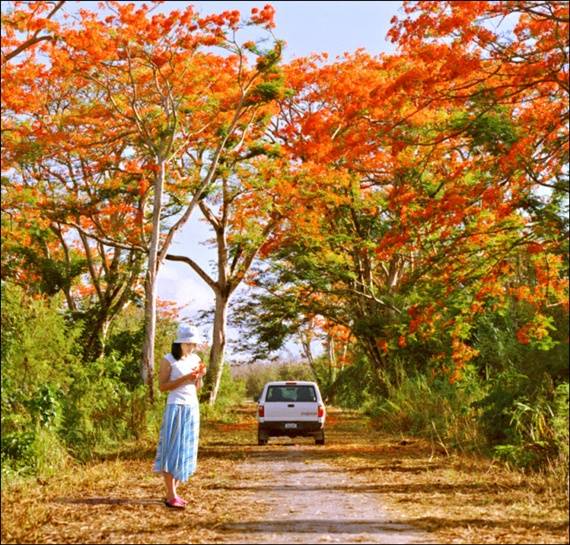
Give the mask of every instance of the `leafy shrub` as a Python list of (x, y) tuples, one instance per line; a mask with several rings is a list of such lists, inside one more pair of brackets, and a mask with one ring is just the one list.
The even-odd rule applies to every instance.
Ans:
[(76, 324), (70, 323), (59, 309), (62, 301), (60, 296), (29, 298), (21, 288), (6, 282), (2, 282), (1, 328), (2, 342), (2, 475), (44, 472), (57, 469), (67, 459), (65, 444), (57, 434), (63, 410), (61, 401), (71, 382), (69, 369), (78, 364), (78, 351), (77, 341), (82, 329)]
[(388, 396), (375, 404), (367, 406), (367, 411), (374, 419), (377, 426), (390, 431), (405, 432), (426, 437), (445, 446), (457, 447), (470, 450), (476, 448), (481, 439), (476, 410), (472, 406), (483, 394), (480, 384), (472, 368), (466, 368), (462, 381), (451, 383), (446, 376), (429, 379), (424, 374), (416, 374), (409, 376), (401, 376), (397, 385), (388, 386)]
[(206, 402), (202, 403), (201, 408), (201, 413), (204, 418), (209, 419), (213, 419), (225, 422), (233, 422), (236, 418), (234, 410), (246, 397), (246, 383), (243, 379), (237, 378), (233, 378), (229, 363), (224, 363), (222, 373), (218, 395), (213, 407)]
[(334, 404), (344, 408), (353, 409), (363, 409), (366, 413), (366, 408), (375, 404), (378, 398), (377, 381), (371, 366), (366, 357), (361, 354), (356, 354), (353, 363), (339, 372), (334, 382), (327, 393), (329, 398)]
[(555, 390), (553, 404), (553, 415), (552, 424), (554, 441), (558, 448), (562, 464), (568, 469), (569, 451), (569, 383), (563, 383), (558, 385)]
[[(2, 281), (2, 475), (22, 475), (54, 472), (70, 460), (70, 454), (78, 460), (85, 460), (117, 448), (121, 442), (149, 434), (155, 437), (162, 412), (161, 402), (149, 405), (147, 389), (140, 377), (140, 367), (143, 333), (142, 309), (133, 306), (120, 315), (112, 325), (106, 355), (94, 361), (83, 361), (80, 344), (81, 326), (62, 311), (63, 301), (60, 296), (30, 298), (17, 286)], [(169, 320), (157, 320), (156, 362), (169, 350), (175, 326)]]

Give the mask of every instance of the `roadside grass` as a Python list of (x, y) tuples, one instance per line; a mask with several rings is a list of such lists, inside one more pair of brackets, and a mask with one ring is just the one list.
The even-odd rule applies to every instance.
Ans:
[(569, 543), (568, 495), (566, 486), (545, 474), (525, 474), (483, 457), (461, 453), (446, 452), (441, 446), (422, 439), (382, 433), (370, 425), (366, 419), (355, 413), (345, 415), (336, 422), (329, 418), (328, 441), (328, 460), (366, 482), (370, 490), (377, 490), (380, 499), (394, 519), (432, 533), (435, 542), (444, 543)]
[(2, 488), (2, 543), (219, 543), (224, 541), (223, 524), (256, 516), (260, 518), (265, 508), (247, 487), (235, 486), (248, 481), (238, 462), (247, 460), (273, 459), (295, 447), (309, 465), (312, 460), (325, 461), (352, 476), (351, 487), (376, 493), (392, 519), (431, 532), (435, 543), (568, 543), (568, 500), (563, 486), (553, 486), (544, 475), (525, 475), (485, 459), (463, 454), (448, 454), (440, 447), (416, 438), (385, 434), (370, 426), (367, 419), (354, 412), (329, 409), (326, 446), (315, 446), (312, 439), (272, 438), (267, 446), (258, 447), (253, 403), (234, 409), (232, 418), (202, 419), (198, 472), (180, 488), (180, 494), (192, 502), (185, 511), (170, 510), (163, 505), (163, 479), (150, 471), (156, 445), (152, 438), (126, 445), (118, 451), (102, 454), (93, 462), (68, 466), (54, 477), (21, 481)]
[(20, 479), (2, 488), (2, 543), (216, 543), (221, 534), (216, 529), (226, 522), (250, 514), (251, 504), (247, 499), (251, 494), (246, 491), (227, 492), (223, 486), (235, 481), (239, 474), (236, 470), (236, 462), (245, 457), (240, 446), (243, 441), (243, 422), (237, 433), (222, 432), (225, 423), (203, 421), (199, 454), (198, 470), (189, 482), (181, 485), (178, 493), (191, 502), (184, 512), (164, 507), (164, 487), (162, 477), (150, 472), (157, 444), (151, 439), (124, 444), (120, 450), (98, 455), (97, 460), (84, 464), (71, 464), (56, 476), (45, 479)]

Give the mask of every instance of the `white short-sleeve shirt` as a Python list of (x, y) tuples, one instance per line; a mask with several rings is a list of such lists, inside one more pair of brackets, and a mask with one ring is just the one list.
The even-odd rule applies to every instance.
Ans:
[[(165, 357), (171, 365), (169, 381), (174, 380), (197, 369), (201, 361), (199, 356), (193, 353), (181, 358), (180, 360), (176, 360), (169, 352)], [(169, 392), (167, 400), (167, 404), (189, 404), (198, 402), (196, 387), (194, 383), (187, 383)]]

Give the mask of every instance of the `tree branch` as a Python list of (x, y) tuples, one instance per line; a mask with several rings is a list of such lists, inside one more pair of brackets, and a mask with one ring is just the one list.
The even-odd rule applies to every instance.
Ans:
[(219, 290), (218, 284), (213, 280), (210, 277), (198, 264), (189, 257), (168, 254), (164, 257), (168, 260), (172, 261), (176, 261), (185, 263), (191, 267), (213, 291), (217, 294)]

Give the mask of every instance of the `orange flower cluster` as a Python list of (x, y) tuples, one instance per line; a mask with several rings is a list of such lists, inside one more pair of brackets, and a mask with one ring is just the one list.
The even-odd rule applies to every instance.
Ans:
[(252, 8), (251, 13), (251, 21), (256, 24), (258, 24), (267, 28), (274, 28), (275, 26), (274, 20), (275, 14), (275, 9), (270, 4), (266, 4), (260, 11), (258, 8)]

